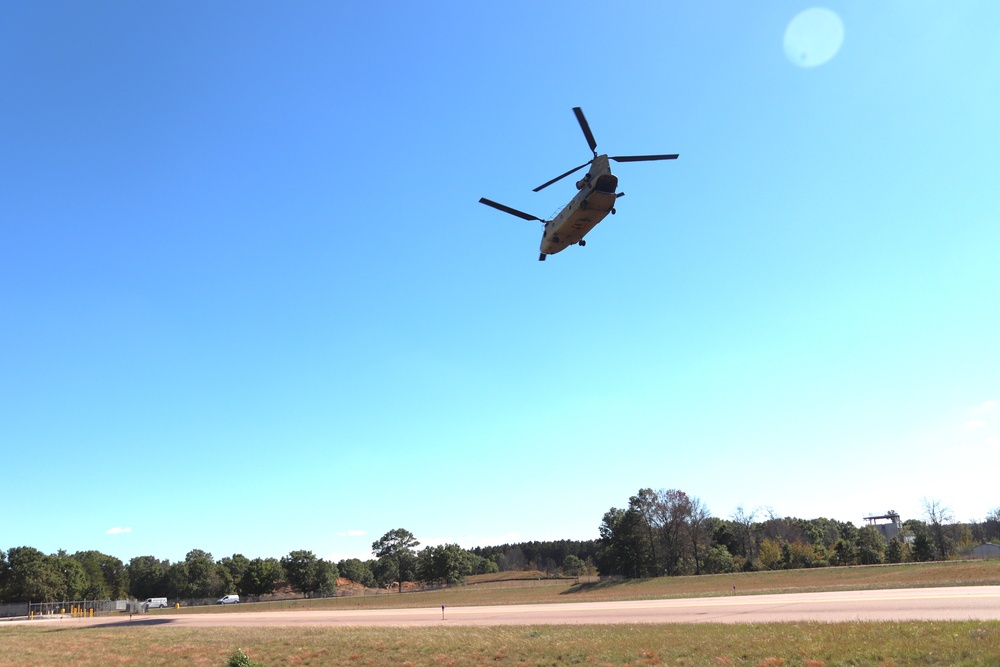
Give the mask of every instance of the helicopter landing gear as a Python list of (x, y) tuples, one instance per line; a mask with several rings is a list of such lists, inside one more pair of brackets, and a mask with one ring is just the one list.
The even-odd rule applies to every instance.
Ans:
[(546, 259), (546, 255), (545, 253), (541, 253), (539, 256), (539, 261), (545, 261)]
[(577, 244), (581, 247), (585, 247), (586, 245), (586, 241), (584, 240), (580, 240)]
[(614, 215), (616, 214), (616, 210), (615, 208), (611, 208), (611, 214)]

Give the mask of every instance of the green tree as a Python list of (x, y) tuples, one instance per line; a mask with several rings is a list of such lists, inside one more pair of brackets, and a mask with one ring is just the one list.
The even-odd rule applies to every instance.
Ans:
[(0, 549), (0, 603), (4, 603), (8, 602), (7, 595), (7, 582), (10, 575), (6, 552)]
[(59, 550), (52, 558), (53, 565), (57, 568), (61, 576), (61, 580), (58, 593), (59, 598), (63, 600), (84, 600), (84, 594), (88, 587), (88, 579), (86, 571), (79, 562), (71, 557), (63, 550)]
[(249, 566), (250, 560), (242, 554), (234, 554), (230, 557), (223, 557), (218, 563), (225, 568), (228, 573), (234, 590), (240, 591), (241, 580)]
[(774, 570), (782, 567), (784, 556), (782, 545), (778, 542), (769, 538), (765, 538), (760, 541), (758, 549), (758, 561), (760, 566), (767, 570)]
[(78, 551), (71, 556), (82, 565), (87, 574), (88, 580), (87, 588), (83, 594), (84, 599), (120, 599), (128, 596), (129, 580), (127, 568), (118, 558), (96, 551)]
[(170, 561), (162, 561), (154, 556), (137, 556), (129, 561), (125, 569), (128, 576), (128, 594), (138, 600), (144, 600), (147, 598), (166, 596), (166, 587), (167, 569), (170, 565)]
[(884, 562), (886, 544), (884, 539), (875, 527), (870, 525), (862, 528), (858, 532), (856, 541), (857, 547), (857, 557), (860, 564), (865, 565), (880, 564)]
[[(186, 562), (182, 561), (171, 563), (167, 561), (164, 577), (162, 581), (162, 589), (161, 594), (169, 598), (189, 598), (194, 597), (190, 584), (190, 579)], [(146, 596), (149, 597), (155, 597), (156, 595)]]
[(288, 583), (296, 590), (300, 592), (306, 597), (311, 593), (319, 589), (319, 560), (312, 551), (298, 550), (290, 553), (281, 559), (281, 564), (286, 573)]
[(281, 580), (284, 573), (280, 562), (274, 558), (263, 559), (255, 558), (249, 561), (237, 588), (238, 592), (243, 595), (260, 596), (269, 594), (273, 592), (275, 583)]
[(584, 561), (574, 554), (568, 554), (562, 564), (562, 571), (566, 576), (575, 577), (579, 576), (584, 573), (586, 566)]
[(619, 575), (632, 578), (640, 578), (649, 575), (653, 565), (651, 560), (652, 552), (648, 544), (649, 534), (647, 525), (641, 513), (631, 505), (628, 509), (611, 508), (604, 516), (602, 523), (599, 527), (600, 545), (597, 562), (598, 570), (602, 575)]
[(887, 546), (885, 559), (887, 563), (903, 563), (905, 556), (903, 543), (895, 536), (890, 539), (890, 540)]
[(126, 568), (128, 583), (128, 592), (134, 599), (143, 600), (152, 597), (159, 597), (167, 595), (166, 590), (166, 576), (170, 561), (161, 561), (153, 556), (147, 555), (132, 558)]
[(187, 596), (199, 598), (204, 597), (218, 597), (231, 593), (232, 580), (228, 570), (215, 562), (211, 553), (198, 549), (193, 549), (186, 554), (185, 561), (188, 581), (187, 586)]
[(323, 559), (319, 559), (316, 568), (316, 576), (315, 591), (323, 595), (328, 595), (334, 593), (336, 589), (339, 572), (336, 564)]
[(936, 555), (933, 540), (927, 526), (920, 522), (908, 522), (913, 530), (914, 536), (913, 548), (911, 553), (913, 561), (920, 562), (932, 561), (936, 559)]
[(838, 541), (834, 548), (833, 563), (841, 566), (855, 565), (858, 563), (856, 545), (854, 541), (854, 535), (849, 539), (843, 538)]
[(420, 544), (409, 530), (398, 528), (389, 531), (372, 544), (372, 550), (377, 559), (387, 559), (395, 562), (398, 580), (399, 591), (401, 594), (403, 581), (408, 579), (408, 570), (406, 566), (414, 557), (414, 548)]
[(1000, 542), (1000, 506), (993, 509), (988, 513), (982, 526), (983, 532), (983, 541), (989, 541)]
[(369, 562), (369, 566), (375, 579), (376, 583), (379, 587), (386, 588), (391, 584), (395, 584), (399, 581), (398, 570), (398, 566), (395, 560), (388, 558), (381, 558)]
[(477, 556), (474, 568), (474, 574), (491, 574), (500, 572), (500, 569), (498, 565), (494, 560)]
[(417, 557), (417, 572), (420, 579), (427, 581), (440, 581), (448, 583), (461, 583), (465, 577), (473, 573), (475, 555), (456, 544), (446, 544), (424, 548)]
[(374, 576), (368, 564), (356, 558), (341, 560), (338, 564), (338, 568), (340, 576), (369, 588), (375, 587), (376, 584)]
[(32, 547), (23, 546), (9, 549), (7, 553), (7, 573), (4, 592), (8, 602), (44, 602), (59, 601), (65, 592), (66, 583), (64, 575), (60, 570), (55, 559)]
[(729, 551), (723, 546), (719, 545), (714, 545), (707, 550), (705, 554), (702, 569), (703, 573), (708, 574), (717, 574), (733, 572), (737, 569), (733, 558)]

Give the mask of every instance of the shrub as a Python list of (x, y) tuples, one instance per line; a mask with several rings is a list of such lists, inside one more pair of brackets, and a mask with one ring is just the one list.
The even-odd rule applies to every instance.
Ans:
[(264, 667), (259, 663), (251, 660), (242, 649), (237, 649), (230, 657), (227, 663), (227, 667)]

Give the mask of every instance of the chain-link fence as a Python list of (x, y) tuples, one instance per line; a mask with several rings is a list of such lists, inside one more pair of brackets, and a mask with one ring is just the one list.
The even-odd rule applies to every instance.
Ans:
[(77, 601), (39, 602), (13, 603), (0, 605), (0, 618), (25, 618), (57, 616), (67, 616), (85, 617), (125, 612), (138, 612), (143, 611), (141, 603), (134, 600), (81, 600)]
[(28, 616), (28, 603), (13, 603), (9, 604), (4, 604), (0, 605), (0, 618), (13, 618), (17, 617)]

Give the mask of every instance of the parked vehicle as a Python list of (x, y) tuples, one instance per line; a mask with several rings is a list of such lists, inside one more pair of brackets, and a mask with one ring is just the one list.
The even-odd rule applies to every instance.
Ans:
[(226, 595), (221, 598), (217, 600), (217, 604), (233, 604), (241, 602), (238, 594), (231, 594), (230, 595)]
[(168, 605), (166, 597), (155, 597), (146, 599), (142, 604), (144, 609), (157, 608), (166, 608)]

